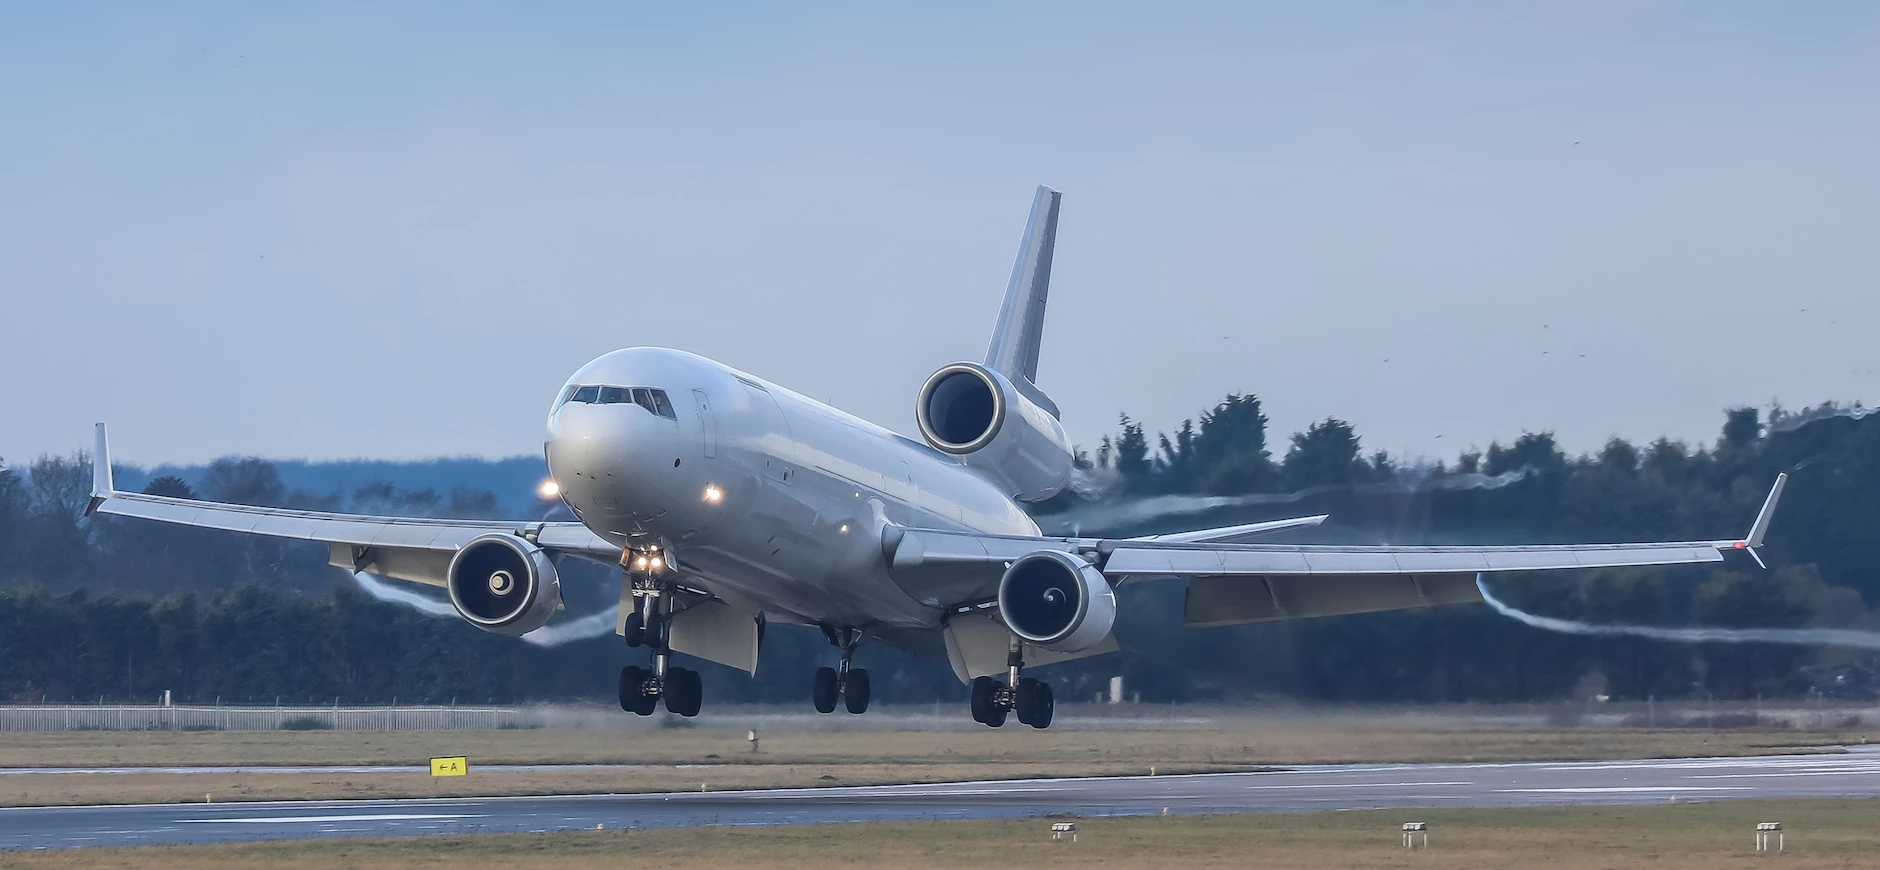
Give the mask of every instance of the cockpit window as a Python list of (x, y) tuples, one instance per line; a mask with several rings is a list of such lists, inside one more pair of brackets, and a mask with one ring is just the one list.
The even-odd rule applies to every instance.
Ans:
[(551, 414), (559, 410), (562, 406), (568, 402), (579, 388), (579, 385), (568, 385), (562, 392), (554, 404)]
[(665, 390), (636, 387), (594, 386), (571, 386), (566, 390), (556, 409), (569, 401), (588, 404), (635, 404), (660, 417), (676, 420), (673, 406)]

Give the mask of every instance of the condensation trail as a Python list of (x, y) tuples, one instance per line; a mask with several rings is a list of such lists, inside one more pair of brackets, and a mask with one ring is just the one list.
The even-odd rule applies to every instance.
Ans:
[(604, 610), (564, 622), (544, 626), (520, 637), (526, 642), (543, 647), (552, 647), (571, 642), (615, 634), (618, 618), (618, 604)]
[(1527, 613), (1512, 607), (1494, 597), (1489, 590), (1483, 575), (1478, 574), (1476, 584), (1484, 599), (1495, 611), (1530, 626), (1553, 632), (1589, 636), (1629, 636), (1684, 643), (1767, 643), (1838, 646), (1880, 650), (1880, 633), (1846, 629), (1812, 628), (1732, 628), (1710, 627), (1663, 627), (1626, 624), (1594, 624)]
[(1857, 405), (1849, 408), (1833, 408), (1825, 410), (1807, 409), (1791, 414), (1782, 421), (1770, 424), (1767, 431), (1771, 434), (1796, 430), (1823, 419), (1846, 418), (1859, 421), (1866, 417), (1880, 412), (1880, 408), (1865, 408)]
[(1234, 496), (1165, 495), (1113, 501), (1104, 496), (1115, 486), (1114, 472), (1077, 472), (1071, 488), (1093, 503), (1057, 514), (1038, 517), (1060, 531), (1088, 526), (1103, 528), (1122, 528), (1162, 518), (1199, 513), (1221, 508), (1289, 504), (1328, 492), (1347, 491), (1362, 495), (1398, 494), (1403, 495), (1439, 491), (1500, 489), (1537, 473), (1531, 466), (1490, 476), (1479, 472), (1431, 477), (1427, 469), (1403, 469), (1392, 482), (1350, 485), (1323, 485), (1289, 493), (1259, 493)]
[[(601, 611), (556, 624), (548, 625), (521, 636), (522, 640), (537, 646), (552, 647), (575, 641), (598, 637), (613, 633), (617, 624), (618, 604)], [(361, 589), (377, 600), (406, 606), (428, 616), (443, 618), (458, 618), (455, 608), (448, 603), (384, 581), (366, 572), (354, 572), (353, 577)]]
[(362, 590), (377, 600), (405, 605), (429, 616), (442, 617), (457, 617), (456, 611), (450, 604), (383, 581), (373, 575), (363, 572), (354, 572), (353, 577)]

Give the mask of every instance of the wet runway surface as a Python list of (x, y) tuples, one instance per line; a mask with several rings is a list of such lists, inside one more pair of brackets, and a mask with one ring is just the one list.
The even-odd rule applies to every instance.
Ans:
[[(49, 775), (216, 774), (318, 774), (341, 773), (429, 773), (428, 765), (375, 766), (371, 765), (328, 765), (324, 766), (211, 766), (44, 768), (0, 768), (0, 775)], [(617, 764), (542, 764), (538, 765), (480, 764), (474, 768), (479, 771), (512, 772), (533, 772), (660, 769), (673, 770), (712, 768), (710, 764), (645, 765)]]
[(1741, 798), (1880, 797), (1880, 753), (1864, 747), (1846, 754), (1562, 763), (1301, 766), (1274, 772), (1148, 777), (997, 781), (950, 784), (665, 794), (69, 807), (0, 809), (0, 850), (43, 849), (295, 838), (609, 829), (715, 825), (762, 825), (946, 819), (1025, 818), (1065, 812), (1087, 817), (1160, 813), (1291, 812), (1342, 809), (1617, 804)]

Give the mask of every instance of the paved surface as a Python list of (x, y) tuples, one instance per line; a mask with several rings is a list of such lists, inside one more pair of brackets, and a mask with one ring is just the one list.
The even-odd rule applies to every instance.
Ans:
[(1493, 807), (1559, 804), (1615, 804), (1734, 798), (1880, 796), (1880, 752), (1864, 748), (1847, 754), (1569, 763), (1374, 765), (1313, 766), (1259, 773), (958, 783), (954, 784), (668, 794), (72, 807), (0, 809), (0, 850), (321, 837), (570, 830), (593, 828), (800, 824), (860, 821), (1035, 817), (1057, 812), (1087, 816), (1219, 812), (1288, 812), (1362, 808)]
[[(323, 766), (211, 766), (51, 768), (0, 768), (0, 775), (122, 775), (145, 774), (231, 774), (386, 773), (429, 773), (429, 765), (374, 766), (370, 765), (327, 765)], [(709, 764), (644, 765), (620, 764), (550, 764), (528, 765), (502, 764), (480, 764), (473, 767), (477, 771), (520, 772), (639, 770), (656, 768), (664, 770), (703, 769), (715, 767)]]

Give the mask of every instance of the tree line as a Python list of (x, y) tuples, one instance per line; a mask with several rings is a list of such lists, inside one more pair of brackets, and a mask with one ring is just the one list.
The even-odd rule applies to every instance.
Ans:
[[(1865, 548), (1880, 523), (1880, 422), (1858, 408), (1730, 409), (1714, 444), (1614, 439), (1593, 453), (1571, 457), (1545, 432), (1441, 461), (1408, 463), (1365, 449), (1351, 424), (1327, 418), (1273, 446), (1258, 397), (1232, 394), (1197, 418), (1155, 436), (1131, 418), (1078, 460), (1077, 484), (1035, 511), (1047, 531), (1134, 535), (1321, 512), (1335, 519), (1305, 539), (1409, 544), (1708, 539), (1741, 534), (1778, 471), (1793, 477), (1766, 552), (1772, 571), (1735, 558), (1722, 565), (1511, 577), (1493, 581), (1496, 595), (1531, 612), (1601, 624), (1868, 628), (1880, 585)], [(546, 649), (372, 599), (316, 545), (82, 514), (90, 489), (89, 457), (81, 453), (0, 468), (0, 702), (151, 699), (166, 689), (193, 701), (503, 702), (608, 698), (626, 653), (611, 635)], [(1547, 700), (1595, 692), (1619, 698), (1784, 697), (1815, 691), (1872, 692), (1874, 654), (1839, 647), (1703, 644), (1545, 633), (1478, 605), (1204, 630), (1181, 628), (1182, 583), (1156, 580), (1122, 586), (1121, 652), (1051, 668), (1065, 697), (1091, 697), (1116, 673), (1154, 702), (1282, 696), (1337, 701)], [(503, 516), (501, 502), (473, 479), (447, 492), (377, 483), (320, 493), (286, 487), (268, 461), (234, 456), (212, 463), (193, 484), (175, 475), (151, 479), (145, 492), (241, 503), (355, 512), (476, 518)], [(773, 625), (755, 678), (705, 664), (713, 699), (803, 703), (811, 670), (834, 657), (815, 631)], [(859, 654), (884, 701), (923, 702), (964, 697), (943, 658), (915, 658), (875, 644)], [(611, 571), (569, 560), (564, 580), (571, 615), (602, 609), (617, 596)]]

